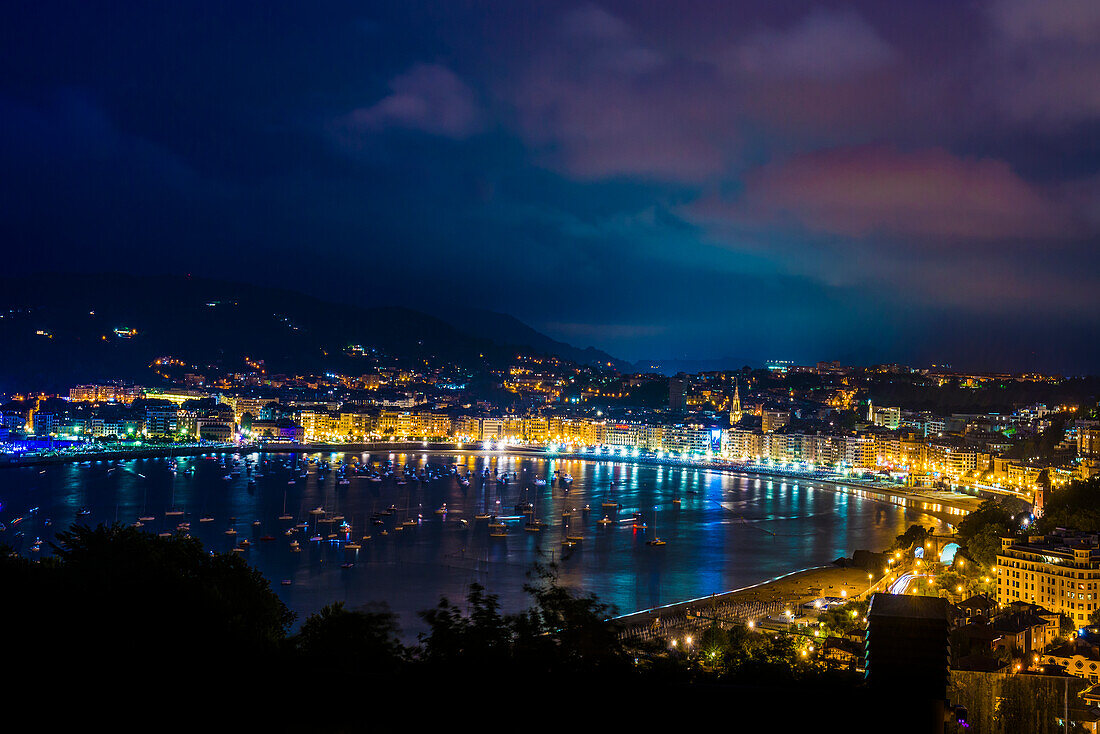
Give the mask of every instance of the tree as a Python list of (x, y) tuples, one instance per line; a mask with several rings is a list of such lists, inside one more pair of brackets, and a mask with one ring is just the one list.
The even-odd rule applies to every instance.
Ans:
[(58, 534), (52, 546), (59, 565), (58, 588), (83, 600), (83, 612), (68, 628), (75, 634), (87, 634), (87, 640), (111, 640), (119, 648), (142, 646), (145, 639), (159, 637), (169, 628), (178, 639), (200, 648), (275, 648), (284, 640), (294, 616), (272, 590), (262, 574), (237, 555), (205, 553), (199, 540), (178, 535), (164, 539), (132, 527), (116, 525), (94, 528), (78, 524)]
[(867, 613), (869, 604), (867, 600), (849, 602), (841, 606), (833, 607), (822, 612), (819, 616), (819, 622), (826, 630), (827, 634), (848, 635), (865, 629), (864, 619)]
[(398, 639), (399, 629), (395, 615), (384, 605), (353, 610), (346, 609), (342, 601), (326, 606), (306, 620), (294, 641), (298, 651), (331, 672), (334, 667), (345, 671), (371, 674), (380, 676), (394, 672), (405, 660), (406, 650)]
[[(252, 671), (231, 687), (237, 700), (268, 689), (279, 679), (287, 632), (294, 616), (272, 591), (264, 577), (238, 556), (207, 553), (198, 541), (178, 535), (164, 539), (132, 527), (75, 525), (57, 535), (53, 555), (36, 563), (4, 555), (0, 561), (0, 587), (11, 601), (0, 614), (8, 631), (4, 653), (15, 659), (64, 660), (67, 666), (58, 674), (74, 682), (73, 695), (86, 702), (102, 700), (124, 690), (133, 702), (176, 701), (194, 694), (216, 706), (218, 696), (231, 690), (207, 685), (211, 668), (247, 664)], [(146, 663), (154, 655), (165, 663), (152, 668)]]
[(511, 646), (513, 638), (513, 620), (501, 615), (497, 596), (485, 593), (484, 588), (474, 582), (467, 596), (470, 612), (467, 617), (446, 598), (442, 598), (435, 608), (421, 612), (419, 616), (429, 625), (429, 632), (420, 636), (419, 660), (441, 667), (456, 665), (477, 668), (497, 665), (511, 658)]
[(907, 550), (916, 545), (921, 545), (928, 536), (930, 531), (922, 526), (914, 524), (909, 527), (904, 533), (898, 535), (892, 548), (896, 550)]
[(996, 561), (996, 555), (1001, 549), (1000, 537), (1013, 535), (1018, 525), (1014, 517), (1020, 509), (1011, 499), (987, 499), (979, 507), (960, 522), (958, 526), (958, 535), (961, 542), (966, 548), (967, 555), (986, 568), (992, 567)]
[(1046, 532), (1056, 527), (1067, 527), (1092, 532), (1100, 530), (1100, 476), (1086, 481), (1075, 481), (1064, 487), (1049, 494), (1049, 499), (1044, 509), (1044, 514), (1038, 524), (1041, 531)]
[(730, 635), (716, 623), (712, 622), (704, 631), (700, 637), (698, 647), (707, 662), (716, 663), (721, 662), (730, 647)]
[(553, 669), (563, 672), (588, 672), (618, 670), (622, 674), (628, 667), (628, 658), (618, 636), (619, 628), (609, 619), (615, 612), (611, 606), (600, 601), (594, 594), (578, 595), (558, 582), (555, 566), (535, 569), (539, 580), (524, 587), (536, 604), (516, 619), (518, 655), (544, 669)]
[(979, 529), (967, 542), (967, 553), (972, 559), (986, 568), (990, 568), (995, 565), (997, 553), (1001, 551), (1001, 536), (1011, 535), (1007, 528), (997, 525), (991, 525)]

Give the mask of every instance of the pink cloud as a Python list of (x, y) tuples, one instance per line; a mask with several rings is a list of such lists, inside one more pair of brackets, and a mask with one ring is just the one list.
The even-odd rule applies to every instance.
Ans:
[(439, 65), (419, 64), (390, 81), (392, 93), (371, 106), (354, 110), (339, 121), (341, 129), (353, 132), (375, 132), (390, 128), (404, 128), (456, 139), (468, 137), (482, 130), (483, 120), (474, 93), (467, 84), (448, 68)]
[(1006, 163), (998, 160), (959, 158), (940, 148), (906, 152), (887, 146), (865, 146), (808, 153), (760, 168), (746, 176), (744, 196), (732, 203), (711, 199), (695, 205), (690, 214), (701, 222), (735, 221), (744, 224), (789, 224), (812, 232), (853, 238), (882, 237), (910, 240), (942, 240), (1061, 239), (1081, 234), (1068, 209), (1051, 200), (1045, 193), (1017, 176)]
[(627, 176), (676, 181), (695, 181), (713, 178), (727, 167), (727, 151), (735, 138), (723, 115), (729, 98), (717, 95), (711, 81), (682, 71), (679, 60), (647, 44), (630, 25), (596, 6), (586, 6), (566, 14), (558, 26), (538, 45), (522, 75), (509, 81), (504, 92), (516, 110), (520, 133), (548, 166), (576, 178), (587, 179)]
[(641, 28), (590, 4), (566, 14), (534, 43), (523, 73), (507, 79), (500, 93), (515, 108), (520, 136), (534, 148), (542, 163), (571, 177), (587, 180), (626, 177), (694, 184), (713, 182), (737, 167), (747, 135), (754, 130), (782, 131), (820, 144), (821, 140), (845, 143), (873, 129), (900, 127), (914, 118), (900, 103), (894, 51), (867, 22), (853, 12), (811, 12), (788, 26), (751, 31), (732, 25), (739, 38), (700, 48), (652, 26), (652, 17)]

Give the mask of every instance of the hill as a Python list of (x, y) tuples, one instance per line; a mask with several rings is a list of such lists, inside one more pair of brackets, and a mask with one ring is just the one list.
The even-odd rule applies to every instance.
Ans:
[[(369, 354), (383, 355), (395, 366), (422, 366), (425, 360), (473, 368), (504, 365), (524, 344), (489, 339), (419, 311), (398, 307), (363, 308), (328, 302), (292, 291), (232, 282), (176, 276), (88, 275), (64, 274), (0, 279), (0, 340), (7, 357), (0, 361), (0, 392), (27, 389), (59, 390), (77, 383), (122, 378), (151, 385), (151, 363), (167, 356), (186, 361), (201, 372), (206, 367), (246, 371), (245, 358), (262, 359), (268, 373), (319, 373), (331, 370), (356, 375), (369, 371), (369, 360), (348, 353), (348, 346), (361, 346)], [(537, 344), (557, 343), (529, 329)]]
[(554, 339), (534, 329), (513, 316), (492, 311), (472, 308), (460, 309), (450, 308), (441, 318), (457, 328), (472, 336), (500, 343), (524, 346), (534, 351), (545, 354), (553, 354), (578, 364), (610, 367), (623, 371), (629, 371), (633, 368), (628, 362), (618, 359), (607, 353), (590, 346), (582, 349)]

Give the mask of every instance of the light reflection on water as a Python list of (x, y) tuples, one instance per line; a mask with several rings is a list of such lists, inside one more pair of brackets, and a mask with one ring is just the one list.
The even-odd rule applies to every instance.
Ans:
[[(327, 603), (341, 600), (352, 606), (382, 600), (398, 613), (407, 634), (421, 629), (416, 612), (433, 606), (441, 595), (460, 601), (474, 581), (500, 596), (505, 611), (515, 611), (527, 605), (522, 587), (533, 564), (556, 562), (563, 582), (600, 597), (627, 612), (741, 587), (800, 568), (827, 563), (858, 548), (881, 549), (913, 523), (944, 528), (943, 522), (923, 512), (853, 494), (822, 489), (826, 482), (727, 474), (698, 469), (459, 452), (429, 455), (420, 453), (312, 455), (332, 463), (393, 461), (395, 467), (456, 466), (463, 473), (516, 471), (518, 479), (506, 486), (476, 477), (464, 488), (452, 477), (400, 486), (391, 477), (378, 484), (354, 475), (346, 486), (337, 484), (336, 470), (323, 476), (310, 464), (305, 480), (286, 454), (251, 455), (262, 475), (251, 489), (243, 460), (239, 478), (225, 478), (229, 472), (216, 457), (181, 457), (175, 475), (164, 458), (0, 470), (0, 520), (8, 526), (0, 540), (28, 554), (36, 536), (48, 541), (74, 521), (132, 523), (140, 516), (156, 517), (144, 527), (153, 532), (172, 531), (180, 521), (211, 550), (227, 551), (245, 538), (252, 544), (242, 555), (263, 573), (300, 620)], [(288, 538), (283, 532), (319, 506), (345, 517), (362, 549), (350, 552), (337, 544), (308, 542), (317, 525)], [(515, 505), (525, 499), (535, 504), (538, 517), (549, 525), (540, 533), (524, 532), (523, 520), (510, 520), (508, 538), (491, 538), (485, 522), (473, 518), (487, 506), (505, 515), (516, 515)], [(534, 487), (534, 477), (551, 478), (556, 470), (574, 476), (569, 493), (557, 486)], [(648, 528), (636, 529), (631, 521), (598, 526), (599, 518), (627, 519), (639, 511)], [(398, 509), (382, 526), (371, 524), (370, 515), (393, 505)], [(397, 532), (393, 526), (422, 513), (418, 526)], [(574, 549), (560, 545), (565, 534), (585, 537)], [(656, 548), (645, 543), (655, 531), (668, 543)], [(605, 499), (622, 504), (618, 512), (600, 507)], [(284, 503), (293, 521), (279, 522)], [(173, 504), (186, 514), (166, 518)], [(293, 553), (289, 542), (296, 538), (303, 550)], [(336, 529), (321, 525), (322, 536)], [(447, 515), (435, 513), (446, 502)], [(575, 508), (567, 521), (561, 512)], [(237, 536), (224, 534), (232, 525)]]

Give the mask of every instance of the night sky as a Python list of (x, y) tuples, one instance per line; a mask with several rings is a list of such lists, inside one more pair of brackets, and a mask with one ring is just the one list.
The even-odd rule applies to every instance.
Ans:
[(510, 313), (554, 337), (631, 360), (668, 358), (754, 360), (944, 363), (973, 368), (1100, 372), (1100, 3), (1093, 0), (1003, 0), (892, 2), (458, 2), (47, 2), (7, 3), (0, 26), (0, 217), (5, 274), (60, 270), (188, 273), (281, 286), (355, 304), (406, 304), (435, 312), (460, 304)]

